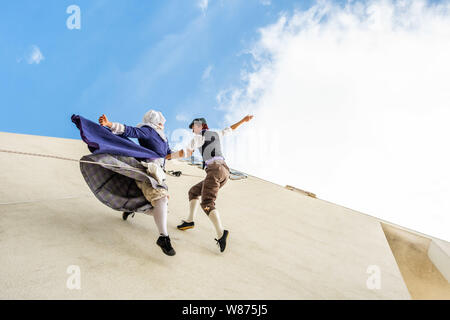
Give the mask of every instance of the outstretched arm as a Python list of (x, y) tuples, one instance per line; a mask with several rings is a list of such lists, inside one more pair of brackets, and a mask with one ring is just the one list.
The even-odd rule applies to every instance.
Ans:
[[(188, 147), (186, 148), (173, 153), (169, 154), (165, 157), (167, 160), (174, 159), (190, 157), (196, 148), (200, 147), (203, 143), (204, 142), (199, 140), (201, 140), (201, 135), (199, 139), (193, 139)], [(254, 116), (252, 115), (247, 115), (242, 119), (238, 122), (230, 126), (231, 130), (235, 130), (237, 128), (242, 124), (251, 120)], [(221, 131), (224, 136), (225, 132), (225, 131), (229, 131), (228, 127), (225, 129)]]
[(125, 130), (125, 126), (123, 124), (116, 122), (110, 122), (106, 116), (106, 115), (103, 114), (103, 115), (99, 117), (99, 121), (100, 125), (110, 128), (111, 132), (116, 135), (120, 135), (124, 134)]
[(125, 126), (123, 124), (116, 122), (110, 122), (106, 116), (106, 115), (103, 114), (103, 115), (99, 117), (99, 121), (100, 125), (110, 128), (112, 133), (118, 135), (119, 135), (123, 134), (125, 130)]
[(252, 115), (248, 115), (246, 116), (238, 122), (230, 126), (231, 129), (234, 130), (238, 128), (239, 126), (245, 122), (249, 122), (254, 116)]
[(144, 138), (148, 138), (149, 133), (148, 129), (140, 128), (129, 126), (116, 122), (110, 122), (107, 117), (103, 114), (103, 115), (99, 117), (99, 121), (100, 125), (105, 126), (111, 129), (111, 132), (116, 135), (121, 135), (125, 137), (141, 139)]
[(204, 137), (201, 135), (194, 135), (194, 136), (190, 142), (182, 149), (176, 152), (167, 155), (166, 158), (168, 160), (172, 159), (185, 158), (190, 157), (196, 149), (201, 147), (203, 145), (204, 141)]
[(165, 158), (167, 160), (182, 158), (190, 157), (194, 151), (194, 150), (187, 149), (183, 149), (178, 151), (167, 155)]

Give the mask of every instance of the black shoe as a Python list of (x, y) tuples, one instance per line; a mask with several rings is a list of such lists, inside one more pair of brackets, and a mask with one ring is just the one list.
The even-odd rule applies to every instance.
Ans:
[(225, 250), (226, 246), (226, 242), (229, 232), (228, 230), (224, 230), (223, 234), (221, 238), (217, 240), (218, 239), (215, 239), (220, 248), (220, 251), (223, 252)]
[(123, 220), (127, 220), (128, 216), (131, 215), (132, 215), (133, 218), (135, 214), (134, 212), (123, 212), (122, 217)]
[(180, 230), (185, 230), (193, 228), (195, 224), (193, 223), (195, 222), (187, 222), (183, 220), (182, 224), (181, 224), (176, 227)]
[(158, 239), (156, 243), (157, 245), (161, 247), (162, 251), (167, 255), (172, 256), (176, 254), (176, 253), (171, 244), (171, 242), (169, 236), (165, 236), (161, 235)]
[(176, 177), (177, 177), (181, 176), (182, 172), (180, 171), (176, 171), (171, 170), (167, 171), (168, 174)]

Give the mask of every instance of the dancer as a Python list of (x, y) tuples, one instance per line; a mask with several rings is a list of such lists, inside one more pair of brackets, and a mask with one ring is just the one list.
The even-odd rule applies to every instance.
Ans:
[[(103, 126), (110, 128), (112, 133), (124, 137), (137, 138), (140, 145), (155, 152), (160, 158), (148, 160), (150, 162), (140, 162), (146, 167), (149, 174), (155, 178), (161, 186), (165, 177), (163, 169), (165, 162), (165, 156), (171, 153), (164, 130), (165, 117), (159, 112), (154, 110), (150, 110), (143, 116), (143, 122), (134, 127), (121, 124), (117, 122), (110, 122), (104, 114), (99, 117), (99, 123)], [(167, 229), (168, 193), (166, 189), (162, 188), (154, 188), (151, 183), (147, 181), (143, 182), (135, 180), (137, 185), (142, 191), (145, 197), (151, 204), (153, 208), (149, 210), (145, 213), (153, 216), (160, 234), (156, 243), (166, 255), (172, 256), (176, 253), (171, 244), (170, 238)], [(127, 216), (132, 213), (124, 213), (124, 219), (126, 220)]]
[[(188, 127), (194, 132), (194, 137), (186, 148), (174, 153), (167, 155), (165, 159), (173, 159), (187, 157), (191, 156), (194, 150), (198, 148), (203, 159), (203, 167), (206, 171), (206, 176), (204, 180), (191, 187), (188, 194), (190, 210), (188, 218), (184, 220), (176, 227), (181, 230), (193, 229), (195, 216), (199, 203), (203, 210), (207, 215), (215, 228), (217, 236), (216, 241), (220, 248), (221, 253), (225, 250), (229, 231), (223, 228), (219, 213), (215, 205), (215, 201), (217, 197), (219, 189), (226, 183), (229, 177), (230, 171), (223, 156), (220, 138), (230, 133), (244, 123), (249, 121), (254, 117), (251, 115), (246, 115), (243, 119), (229, 127), (217, 132), (209, 130), (206, 120), (203, 118), (194, 119)], [(201, 196), (201, 203), (199, 199)]]

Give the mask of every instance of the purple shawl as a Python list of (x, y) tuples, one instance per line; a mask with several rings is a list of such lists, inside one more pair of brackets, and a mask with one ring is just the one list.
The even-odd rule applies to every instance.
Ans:
[[(163, 140), (154, 129), (146, 126), (139, 128), (129, 126), (125, 126), (125, 132), (120, 135), (113, 134), (110, 129), (93, 122), (79, 115), (72, 114), (71, 119), (72, 121), (80, 131), (81, 138), (87, 145), (92, 154), (97, 154), (106, 153), (110, 154), (134, 157), (138, 159), (149, 159), (164, 158), (167, 154), (171, 153), (168, 142)], [(140, 146), (128, 138), (138, 138)]]

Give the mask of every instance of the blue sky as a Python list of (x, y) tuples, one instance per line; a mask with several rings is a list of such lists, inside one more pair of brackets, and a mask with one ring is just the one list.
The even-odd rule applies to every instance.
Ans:
[[(218, 92), (240, 82), (240, 69), (248, 64), (251, 56), (244, 51), (259, 38), (258, 29), (275, 22), (281, 12), (291, 11), (295, 8), (303, 9), (310, 5), (310, 1), (273, 1), (269, 4), (262, 0), (210, 0), (206, 9), (201, 9), (199, 0), (153, 1), (92, 0), (64, 1), (59, 0), (31, 1), (20, 0), (4, 2), (0, 15), (0, 39), (1, 43), (0, 60), (0, 103), (3, 115), (0, 119), (0, 131), (69, 138), (79, 138), (79, 133), (69, 119), (72, 114), (78, 114), (95, 121), (103, 112), (112, 120), (135, 126), (149, 108), (159, 109), (166, 115), (168, 131), (185, 126), (191, 117), (201, 115), (206, 117), (213, 128), (223, 125), (223, 112), (216, 109)], [(78, 5), (81, 10), (81, 30), (69, 30), (66, 26), (67, 15), (66, 8), (72, 4)], [(31, 64), (26, 61), (33, 45), (39, 49), (43, 57), (40, 62)]]

